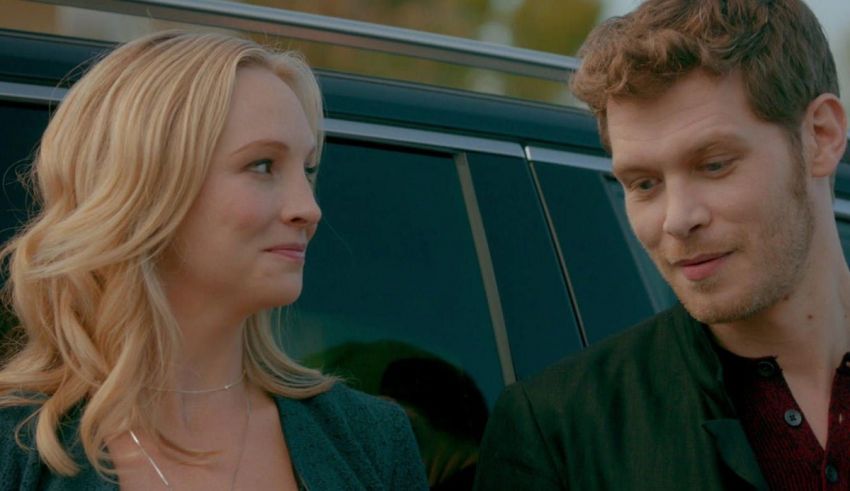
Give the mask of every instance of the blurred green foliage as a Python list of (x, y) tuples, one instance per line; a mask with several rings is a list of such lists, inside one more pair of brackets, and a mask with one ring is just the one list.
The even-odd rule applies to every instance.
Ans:
[[(496, 24), (504, 28), (510, 38), (503, 41), (514, 46), (572, 56), (596, 22), (601, 10), (599, 0), (350, 0), (343, 2), (316, 2), (312, 0), (246, 0), (253, 4), (375, 23), (472, 39), (481, 39), (483, 27)], [(304, 52), (312, 65), (318, 68), (465, 89), (471, 89), (523, 98), (564, 103), (566, 88), (564, 83), (536, 79), (413, 58), (376, 53), (339, 46), (298, 42), (284, 47), (294, 47)], [(266, 37), (259, 35), (257, 41), (268, 41)]]

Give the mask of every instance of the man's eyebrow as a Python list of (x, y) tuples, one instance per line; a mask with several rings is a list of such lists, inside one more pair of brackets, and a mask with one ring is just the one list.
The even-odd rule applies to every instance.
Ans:
[(711, 134), (706, 137), (696, 141), (687, 149), (686, 154), (694, 158), (701, 158), (718, 150), (725, 151), (737, 149), (745, 145), (745, 140), (735, 133), (725, 131)]
[(612, 157), (612, 172), (617, 179), (618, 178), (631, 174), (645, 172), (649, 166), (646, 162), (650, 160), (642, 157), (637, 159), (628, 159), (630, 160), (617, 159)]
[[(703, 158), (718, 150), (726, 151), (739, 149), (745, 145), (745, 140), (736, 133), (729, 131), (718, 131), (699, 137), (696, 141), (688, 143), (680, 155), (683, 161), (691, 161)], [(612, 157), (612, 171), (615, 176), (631, 173), (644, 171), (649, 166), (648, 162), (654, 160), (645, 155), (643, 155), (635, 159), (631, 159), (625, 160)]]

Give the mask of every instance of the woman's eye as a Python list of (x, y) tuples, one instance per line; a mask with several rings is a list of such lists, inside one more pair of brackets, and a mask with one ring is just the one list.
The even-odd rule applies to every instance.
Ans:
[(261, 159), (249, 164), (252, 171), (264, 174), (268, 174), (272, 172), (273, 161), (270, 159)]
[(305, 163), (304, 170), (305, 174), (310, 182), (314, 182), (318, 171), (318, 165), (314, 163)]

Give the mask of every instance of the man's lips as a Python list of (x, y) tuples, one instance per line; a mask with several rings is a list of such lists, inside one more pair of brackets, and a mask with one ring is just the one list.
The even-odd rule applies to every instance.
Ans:
[(684, 276), (691, 281), (698, 281), (703, 280), (713, 275), (723, 264), (732, 252), (722, 253), (704, 254), (674, 262), (674, 266), (680, 268)]
[(300, 262), (304, 261), (306, 254), (306, 244), (298, 243), (292, 243), (288, 244), (280, 244), (267, 249), (266, 251), (284, 258)]

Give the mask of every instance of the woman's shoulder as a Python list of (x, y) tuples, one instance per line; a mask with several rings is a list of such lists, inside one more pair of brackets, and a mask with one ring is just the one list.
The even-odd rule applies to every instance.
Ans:
[[(19, 427), (29, 420), (38, 407), (36, 404), (18, 404), (12, 403), (4, 404), (2, 399), (0, 399), (0, 448), (4, 448), (10, 438), (14, 442), (15, 438), (15, 434)], [(21, 428), (22, 438), (24, 438), (25, 428)]]
[[(39, 465), (39, 459), (37, 453), (34, 449), (34, 428), (25, 424), (38, 407), (31, 405), (9, 405), (0, 407), (0, 489), (8, 489), (3, 487), (9, 483), (20, 483), (20, 489), (27, 489), (27, 482), (36, 482)], [(15, 489), (19, 489), (16, 485)]]
[(298, 407), (313, 418), (329, 422), (344, 423), (348, 426), (368, 428), (372, 431), (381, 430), (372, 426), (378, 424), (383, 425), (408, 424), (406, 416), (401, 408), (394, 402), (358, 391), (338, 382), (332, 386), (329, 390), (310, 398), (298, 400), (279, 398), (283, 404)]
[(306, 399), (276, 398), (281, 415), (281, 420), (294, 463), (302, 474), (302, 478), (314, 486), (321, 483), (320, 487), (332, 489), (345, 483), (360, 482), (363, 489), (400, 489), (427, 490), (427, 481), (408, 417), (397, 403), (358, 391), (338, 382), (327, 391)]

